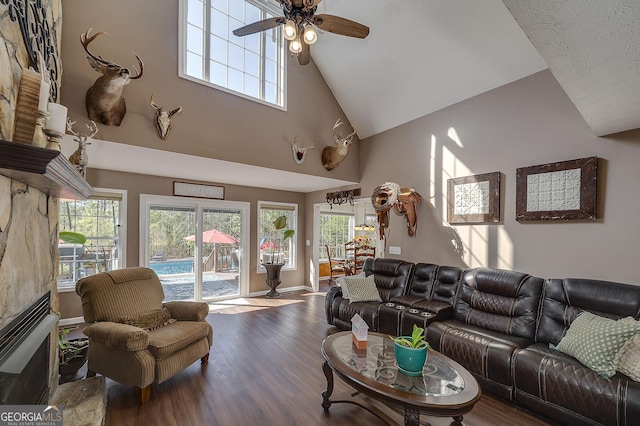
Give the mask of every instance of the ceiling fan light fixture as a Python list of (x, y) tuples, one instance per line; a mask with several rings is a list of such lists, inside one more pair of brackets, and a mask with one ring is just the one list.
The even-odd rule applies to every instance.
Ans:
[(306, 43), (310, 45), (315, 43), (317, 40), (317, 34), (315, 30), (312, 25), (308, 24), (304, 29), (303, 38), (305, 42)]
[(290, 41), (294, 40), (297, 36), (296, 25), (293, 20), (289, 20), (285, 23), (284, 30), (284, 37), (285, 39)]
[(299, 37), (295, 39), (290, 41), (289, 45), (289, 49), (292, 53), (297, 54), (301, 52), (302, 50), (302, 43)]

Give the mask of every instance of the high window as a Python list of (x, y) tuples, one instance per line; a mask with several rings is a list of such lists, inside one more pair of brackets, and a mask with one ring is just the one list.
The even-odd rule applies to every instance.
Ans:
[(126, 191), (103, 190), (97, 189), (95, 193), (86, 200), (69, 200), (61, 199), (59, 205), (59, 230), (80, 233), (86, 237), (86, 244), (76, 244), (60, 241), (58, 245), (59, 255), (59, 268), (57, 284), (59, 290), (73, 290), (78, 279), (100, 272), (123, 268), (125, 256), (125, 233)]
[(181, 77), (217, 88), (244, 97), (284, 109), (285, 105), (285, 54), (281, 26), (242, 37), (233, 36), (232, 31), (247, 24), (281, 15), (279, 8), (267, 0), (180, 0), (181, 39), (180, 44), (180, 68), (179, 73)]
[[(261, 262), (277, 263), (281, 262), (285, 264), (283, 270), (296, 268), (297, 214), (297, 204), (269, 202), (258, 201), (258, 272), (266, 272)], [(294, 236), (285, 240), (282, 239), (283, 232), (274, 230), (273, 223), (279, 216), (285, 216), (287, 219), (287, 225), (285, 229), (290, 229), (295, 231)]]

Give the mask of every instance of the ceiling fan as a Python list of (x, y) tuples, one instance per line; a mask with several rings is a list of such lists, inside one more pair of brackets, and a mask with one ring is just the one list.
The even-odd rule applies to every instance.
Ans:
[(233, 31), (235, 36), (244, 36), (273, 28), (284, 23), (284, 38), (290, 41), (289, 49), (292, 53), (297, 54), (299, 65), (307, 65), (310, 60), (310, 47), (317, 39), (317, 34), (313, 26), (329, 32), (351, 37), (366, 38), (369, 33), (368, 27), (358, 23), (338, 16), (323, 14), (314, 15), (318, 5), (323, 0), (278, 0), (282, 9), (284, 16), (270, 18), (246, 25)]

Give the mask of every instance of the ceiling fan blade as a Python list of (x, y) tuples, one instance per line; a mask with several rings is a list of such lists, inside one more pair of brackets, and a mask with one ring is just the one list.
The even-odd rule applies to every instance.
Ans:
[(361, 38), (366, 38), (369, 33), (369, 28), (366, 26), (361, 24), (341, 17), (331, 15), (321, 14), (320, 15), (316, 15), (311, 19), (313, 24), (319, 28), (326, 31), (346, 36)]
[(307, 65), (310, 61), (310, 45), (304, 42), (302, 42), (302, 48), (301, 52), (297, 54), (298, 61), (300, 65)]
[(274, 17), (252, 23), (240, 28), (233, 30), (233, 34), (236, 36), (244, 36), (266, 30), (273, 28), (281, 24), (285, 23), (285, 19), (282, 17)]

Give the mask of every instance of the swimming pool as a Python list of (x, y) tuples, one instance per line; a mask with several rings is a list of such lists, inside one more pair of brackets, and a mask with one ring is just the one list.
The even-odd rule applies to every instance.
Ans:
[(155, 271), (157, 275), (165, 275), (178, 274), (193, 273), (193, 260), (166, 260), (168, 261), (150, 262), (149, 267)]

